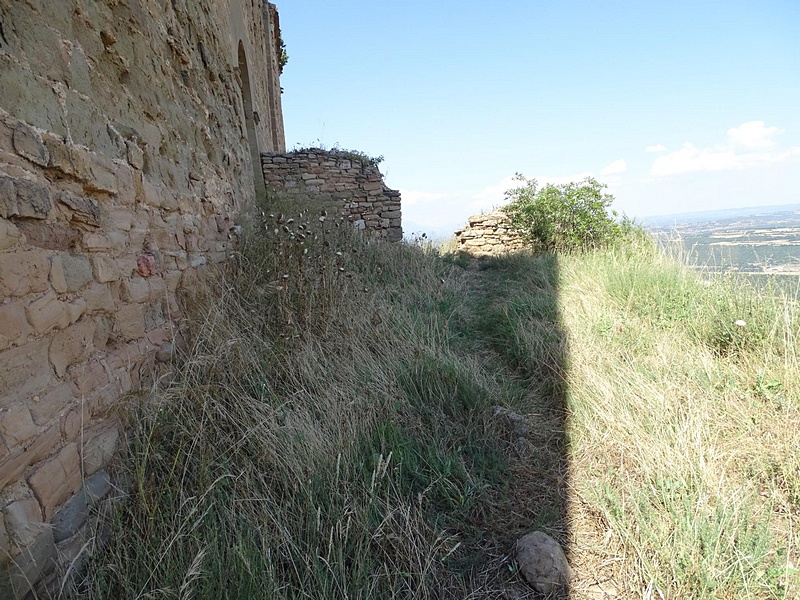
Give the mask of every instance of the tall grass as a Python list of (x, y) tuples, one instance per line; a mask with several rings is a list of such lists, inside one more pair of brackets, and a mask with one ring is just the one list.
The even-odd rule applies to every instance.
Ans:
[(514, 534), (526, 527), (504, 512), (514, 485), (512, 448), (493, 407), (514, 399), (516, 392), (487, 367), (487, 357), (468, 351), (472, 315), (467, 273), (420, 246), (372, 243), (322, 211), (311, 213), (290, 208), (256, 218), (238, 258), (219, 273), (195, 279), (185, 297), (188, 346), (174, 381), (154, 398), (130, 407), (128, 458), (117, 467), (128, 494), (113, 514), (111, 543), (94, 561), (77, 591), (85, 598), (486, 598), (515, 582), (507, 560)]
[(562, 259), (561, 309), (565, 328), (569, 331), (571, 355), (568, 383), (571, 418), (572, 466), (581, 523), (611, 546), (609, 554), (615, 556), (617, 585), (633, 595), (649, 590), (650, 597), (683, 598), (793, 598), (800, 593), (796, 577), (800, 470), (800, 377), (797, 306), (785, 297), (757, 293), (735, 279), (708, 280), (649, 249), (624, 249)]
[(643, 243), (579, 255), (518, 255), (476, 263), (413, 244), (379, 244), (355, 235), (331, 215), (288, 207), (254, 218), (239, 257), (217, 274), (197, 278), (185, 299), (188, 344), (173, 381), (152, 398), (131, 404), (127, 454), (116, 469), (126, 495), (113, 512), (111, 541), (74, 588), (82, 598), (535, 598), (517, 575), (512, 553), (515, 538), (537, 528), (561, 540), (578, 575), (562, 598), (789, 598), (800, 595), (796, 574), (800, 502), (800, 375), (797, 306), (782, 297), (750, 291), (733, 281), (715, 280), (711, 285)]

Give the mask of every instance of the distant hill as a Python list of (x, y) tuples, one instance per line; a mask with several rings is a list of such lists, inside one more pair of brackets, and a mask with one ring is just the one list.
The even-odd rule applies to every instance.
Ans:
[(737, 220), (745, 217), (787, 214), (796, 213), (800, 218), (800, 203), (794, 204), (776, 205), (753, 207), (748, 207), (674, 214), (651, 216), (640, 219), (640, 223), (646, 227), (665, 227), (698, 223)]

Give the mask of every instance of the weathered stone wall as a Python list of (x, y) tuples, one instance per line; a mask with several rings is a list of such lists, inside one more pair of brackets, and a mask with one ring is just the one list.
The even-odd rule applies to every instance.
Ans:
[(402, 240), (401, 209), (400, 192), (387, 188), (378, 167), (350, 153), (317, 149), (285, 153), (262, 153), (262, 165), (268, 193), (278, 193), (288, 197), (295, 196), (303, 203), (323, 207), (330, 211), (339, 213), (351, 222), (356, 229), (364, 230), (370, 235), (392, 241)]
[(458, 243), (457, 249), (475, 256), (488, 256), (502, 254), (519, 250), (525, 247), (519, 235), (515, 233), (506, 215), (499, 210), (489, 214), (482, 214), (469, 217), (467, 226), (455, 232)]
[(107, 468), (121, 436), (113, 407), (129, 392), (149, 388), (175, 351), (181, 314), (175, 294), (184, 277), (195, 268), (224, 261), (237, 229), (233, 223), (240, 208), (254, 199), (259, 151), (283, 151), (275, 8), (260, 0), (58, 0), (0, 0), (0, 598), (24, 598), (32, 587), (51, 585), (70, 563), (80, 564), (91, 544), (83, 545), (91, 527), (90, 508), (111, 489)]

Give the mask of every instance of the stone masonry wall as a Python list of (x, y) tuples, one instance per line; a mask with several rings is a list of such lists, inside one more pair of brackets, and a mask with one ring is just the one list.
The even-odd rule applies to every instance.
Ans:
[[(261, 171), (253, 152), (284, 150), (276, 44), (276, 9), (261, 0), (24, 0), (0, 0), (0, 599), (26, 598), (58, 584), (68, 567), (84, 563), (98, 502), (113, 489), (109, 466), (122, 434), (114, 410), (121, 397), (148, 388), (166, 368), (179, 342), (180, 309), (175, 292), (193, 269), (225, 261), (236, 235), (235, 216), (255, 195), (255, 178)], [(254, 114), (244, 114), (246, 92)]]
[(525, 247), (521, 239), (514, 231), (506, 215), (499, 211), (488, 214), (482, 214), (469, 217), (467, 226), (455, 232), (458, 243), (457, 249), (475, 256), (488, 256), (502, 254), (519, 250)]
[(377, 166), (346, 152), (313, 149), (285, 154), (279, 153), (262, 153), (262, 165), (268, 193), (278, 193), (290, 197), (295, 196), (304, 204), (313, 204), (339, 213), (351, 222), (356, 229), (364, 230), (370, 235), (392, 241), (402, 240), (401, 207), (400, 192), (387, 187)]

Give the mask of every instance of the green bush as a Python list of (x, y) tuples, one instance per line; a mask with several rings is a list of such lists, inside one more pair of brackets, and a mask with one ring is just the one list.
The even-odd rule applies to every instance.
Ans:
[(536, 250), (551, 252), (565, 252), (598, 248), (639, 236), (640, 228), (625, 216), (618, 223), (616, 211), (607, 212), (614, 199), (612, 195), (604, 192), (607, 187), (589, 176), (581, 181), (559, 185), (549, 184), (540, 190), (537, 181), (517, 174), (516, 179), (523, 184), (506, 192), (506, 198), (511, 201), (503, 210), (509, 217), (512, 224), (526, 243)]

